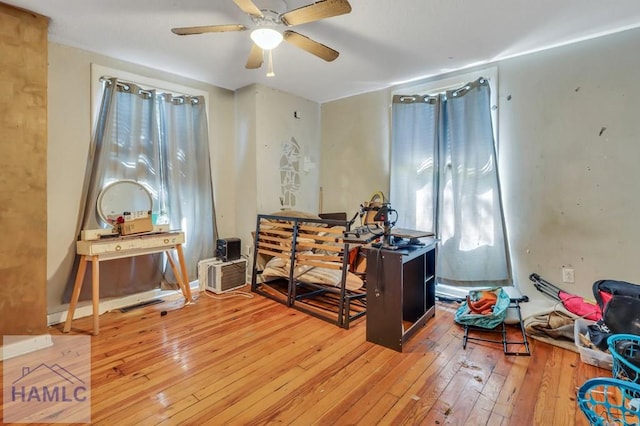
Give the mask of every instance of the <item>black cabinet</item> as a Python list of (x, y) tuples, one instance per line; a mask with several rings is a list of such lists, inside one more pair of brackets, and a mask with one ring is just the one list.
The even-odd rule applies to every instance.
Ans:
[(367, 268), (366, 272), (367, 294), (366, 336), (369, 341), (401, 352), (407, 340), (435, 314), (435, 280), (436, 240), (429, 239), (424, 246), (412, 246), (396, 250), (392, 250), (371, 248), (367, 250)]

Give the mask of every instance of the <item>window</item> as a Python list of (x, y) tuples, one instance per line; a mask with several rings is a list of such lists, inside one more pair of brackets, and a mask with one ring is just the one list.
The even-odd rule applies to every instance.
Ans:
[[(495, 137), (495, 94), (491, 90), (496, 80), (495, 68), (443, 80), (433, 84), (405, 88), (394, 94), (392, 110), (391, 181), (390, 199), (399, 213), (398, 226), (417, 229), (434, 231), (440, 240), (437, 272), (439, 284), (468, 287), (508, 285), (512, 282), (498, 176)], [(464, 80), (484, 74), (486, 75), (469, 82)]]
[[(95, 212), (96, 201), (101, 189), (112, 182), (120, 180), (133, 180), (145, 186), (152, 195), (154, 217), (165, 217), (172, 229), (180, 229), (185, 233), (186, 241), (183, 245), (188, 275), (193, 280), (197, 274), (197, 263), (200, 259), (213, 257), (216, 236), (210, 162), (206, 95), (188, 93), (189, 88), (177, 87), (180, 93), (140, 83), (146, 81), (167, 87), (171, 85), (94, 65), (92, 72), (94, 87), (99, 83), (101, 87), (101, 97), (93, 96), (94, 101), (99, 99), (99, 105), (95, 108), (94, 131), (85, 180), (85, 200), (83, 230), (108, 226)], [(122, 267), (128, 267), (135, 276), (133, 281), (144, 281), (150, 286), (157, 286), (159, 280), (153, 270), (159, 268), (169, 283), (176, 281), (165, 262), (158, 268), (158, 262), (152, 262), (146, 268), (134, 259), (119, 259), (130, 265), (119, 265), (117, 275), (107, 279), (111, 281), (123, 281), (114, 287), (131, 288), (128, 274), (122, 272)], [(124, 294), (117, 289), (112, 295)]]

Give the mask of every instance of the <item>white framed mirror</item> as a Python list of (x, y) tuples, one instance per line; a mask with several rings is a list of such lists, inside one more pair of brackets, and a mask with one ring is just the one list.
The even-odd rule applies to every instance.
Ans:
[(120, 180), (109, 184), (103, 188), (98, 197), (97, 202), (97, 212), (101, 219), (106, 223), (110, 223), (108, 217), (122, 215), (123, 212), (148, 211), (152, 210), (153, 201), (152, 196), (145, 186), (134, 180)]

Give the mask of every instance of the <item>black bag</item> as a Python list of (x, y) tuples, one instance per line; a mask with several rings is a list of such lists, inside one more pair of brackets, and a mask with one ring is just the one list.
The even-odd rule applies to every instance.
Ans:
[(640, 299), (640, 286), (629, 282), (613, 280), (597, 280), (592, 287), (593, 294), (598, 305), (603, 313), (607, 304), (614, 295), (627, 296), (638, 299)]
[(614, 295), (605, 307), (603, 318), (604, 322), (613, 334), (629, 334), (640, 335), (640, 298), (635, 298), (630, 296), (618, 295)]
[(589, 336), (592, 342), (600, 349), (604, 351), (608, 349), (607, 338), (614, 334), (631, 334), (640, 335), (640, 285), (638, 285), (623, 281), (611, 280), (599, 280), (594, 283), (592, 288), (595, 299), (600, 309), (603, 314), (603, 318), (595, 324), (589, 326)]
[(595, 323), (587, 326), (589, 335), (589, 340), (597, 347), (602, 351), (608, 351), (608, 343), (607, 341), (608, 337), (612, 335), (611, 331), (606, 325), (602, 319)]

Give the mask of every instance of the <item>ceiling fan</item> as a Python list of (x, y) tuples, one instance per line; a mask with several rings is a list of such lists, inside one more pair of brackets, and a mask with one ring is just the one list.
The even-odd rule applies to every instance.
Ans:
[[(277, 28), (282, 26), (290, 27), (340, 15), (350, 13), (352, 8), (347, 0), (325, 0), (317, 1), (311, 4), (287, 11), (287, 6), (284, 0), (265, 0), (258, 3), (266, 5), (261, 9), (251, 0), (233, 0), (236, 5), (245, 13), (249, 15), (256, 28), (251, 32), (251, 38), (253, 42), (245, 67), (249, 69), (259, 69), (263, 63), (265, 50), (269, 55), (269, 62), (267, 76), (274, 76), (271, 52), (283, 40), (316, 56), (328, 62), (335, 60), (338, 56), (339, 52), (329, 47), (295, 31), (287, 30), (280, 32)], [(175, 28), (170, 29), (175, 35), (192, 35), (197, 34), (249, 30), (246, 26), (239, 24), (227, 24), (225, 25), (215, 25)]]

